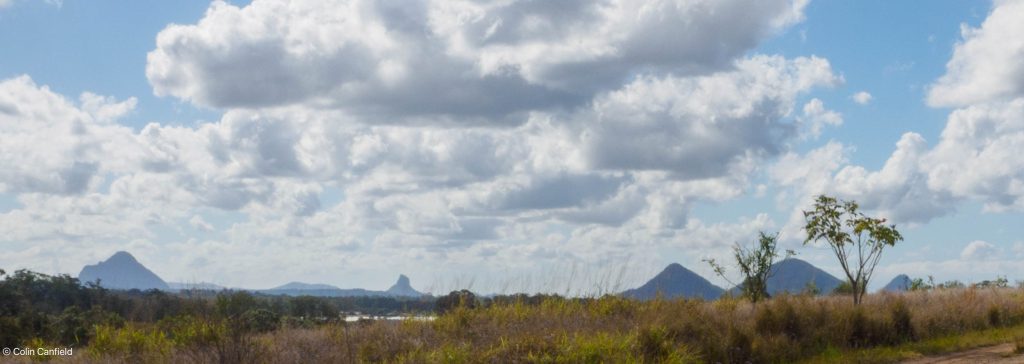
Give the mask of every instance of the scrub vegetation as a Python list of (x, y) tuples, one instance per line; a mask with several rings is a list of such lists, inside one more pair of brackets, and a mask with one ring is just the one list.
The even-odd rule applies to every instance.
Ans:
[(567, 298), (551, 295), (478, 297), (468, 291), (457, 291), (439, 298), (403, 302), (408, 319), (344, 321), (341, 315), (345, 301), (334, 298), (266, 296), (227, 291), (215, 293), (116, 292), (79, 284), (74, 278), (19, 271), (0, 280), (0, 347), (75, 347), (73, 357), (3, 358), (65, 362), (247, 363), (252, 362), (395, 362), (416, 363), (539, 362), (562, 363), (594, 362), (703, 363), (863, 362), (867, 358), (882, 362), (996, 343), (1019, 342), (1024, 335), (1024, 290), (1001, 284), (945, 287), (936, 285), (902, 293), (869, 294), (856, 306), (848, 295), (779, 295), (755, 304), (744, 298), (724, 298), (712, 301), (683, 299), (639, 301), (610, 295), (592, 298)]
[[(677, 299), (634, 300), (617, 295), (580, 298), (545, 295), (478, 296), (467, 290), (454, 291), (445, 296), (412, 299), (271, 296), (238, 291), (185, 291), (172, 294), (159, 291), (109, 291), (95, 284), (82, 285), (76, 278), (18, 271), (0, 281), (0, 347), (74, 347), (76, 355), (12, 359), (84, 362), (224, 363), (369, 362), (418, 363), (598, 363), (602, 362), (677, 363), (885, 362), (997, 343), (1015, 343), (1015, 352), (1024, 351), (1024, 288), (1010, 288), (1005, 278), (973, 284), (911, 280), (907, 292), (866, 294), (866, 288), (883, 249), (903, 239), (894, 226), (858, 212), (857, 203), (821, 196), (806, 216), (807, 242), (821, 240), (831, 246), (848, 278), (845, 286), (824, 297), (814, 293), (769, 295), (766, 287), (776, 256), (776, 235), (762, 233), (753, 248), (734, 247), (734, 257), (744, 279), (739, 297), (727, 294), (717, 300)], [(351, 313), (405, 315), (404, 319), (345, 319)], [(717, 273), (724, 276), (722, 265), (709, 261)]]

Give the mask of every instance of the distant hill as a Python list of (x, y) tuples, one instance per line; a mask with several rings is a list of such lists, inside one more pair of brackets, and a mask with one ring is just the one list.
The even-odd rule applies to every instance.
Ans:
[(130, 253), (119, 251), (106, 260), (93, 265), (88, 265), (83, 268), (78, 277), (82, 283), (93, 282), (99, 280), (102, 287), (110, 289), (136, 289), (145, 290), (150, 289), (169, 290), (169, 285), (158, 276), (141, 264)]
[(706, 300), (713, 300), (721, 296), (724, 290), (716, 286), (699, 275), (677, 263), (673, 263), (668, 266), (660, 273), (640, 287), (624, 291), (621, 296), (644, 300), (654, 299), (660, 295), (665, 298), (702, 298)]
[(767, 289), (770, 295), (775, 295), (784, 291), (793, 294), (804, 292), (810, 282), (815, 286), (821, 294), (827, 294), (832, 292), (835, 288), (841, 284), (841, 280), (803, 260), (793, 258), (789, 258), (778, 262), (772, 266), (772, 274), (767, 283)]
[(206, 282), (166, 282), (171, 290), (209, 290), (218, 291), (223, 290), (228, 288), (226, 287), (212, 283)]
[(881, 291), (886, 292), (904, 292), (909, 290), (911, 284), (911, 280), (908, 276), (904, 274), (900, 274), (892, 279), (889, 283), (884, 286)]
[[(83, 268), (78, 277), (83, 284), (99, 280), (101, 287), (120, 290), (137, 289), (141, 290), (154, 289), (169, 291), (178, 291), (191, 289), (220, 291), (228, 288), (217, 284), (205, 282), (166, 282), (140, 263), (129, 252), (119, 251), (106, 260), (93, 265), (88, 265)], [(359, 288), (343, 289), (327, 284), (314, 284), (299, 282), (292, 282), (270, 289), (249, 291), (272, 295), (339, 297), (375, 296), (380, 297), (420, 297), (426, 295), (412, 288), (409, 278), (402, 273), (394, 284), (386, 291), (378, 291)]]
[(331, 285), (323, 284), (311, 284), (299, 282), (292, 282), (276, 287), (269, 290), (340, 290), (340, 288)]
[[(775, 263), (772, 267), (771, 275), (767, 282), (767, 292), (772, 296), (785, 292), (792, 294), (796, 294), (804, 292), (812, 282), (820, 294), (830, 294), (842, 281), (837, 278), (805, 261), (793, 258), (789, 258)], [(740, 285), (729, 290), (733, 294), (739, 294), (741, 290)]]
[(304, 295), (326, 297), (384, 296), (387, 297), (419, 297), (424, 295), (411, 287), (409, 278), (404, 275), (400, 275), (399, 279), (391, 288), (386, 291), (382, 291), (368, 290), (360, 288), (348, 289), (342, 289), (335, 286), (324, 284), (313, 284), (298, 282), (291, 282), (287, 284), (269, 289), (256, 291), (264, 294), (277, 295), (300, 296)]

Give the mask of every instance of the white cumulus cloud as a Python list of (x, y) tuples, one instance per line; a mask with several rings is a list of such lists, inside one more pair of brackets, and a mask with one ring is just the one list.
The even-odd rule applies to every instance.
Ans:
[(872, 101), (873, 97), (869, 92), (865, 91), (861, 91), (851, 95), (851, 99), (858, 104), (863, 105), (867, 105)]
[(960, 257), (964, 260), (978, 260), (991, 258), (998, 254), (999, 250), (995, 245), (981, 240), (976, 240), (967, 244), (961, 253)]
[(256, 108), (300, 104), (343, 109), (364, 116), (358, 121), (370, 123), (420, 122), (473, 123), (522, 123), (524, 112), (585, 105), (595, 94), (619, 88), (623, 80), (638, 74), (703, 74), (732, 67), (733, 60), (779, 29), (801, 20), (806, 1), (769, 0), (752, 4), (736, 0), (686, 3), (664, 0), (640, 3), (622, 0), (541, 2), (525, 1), (497, 2), (455, 1), (300, 1), (258, 0), (240, 8), (217, 0), (196, 25), (171, 25), (159, 33), (156, 47), (147, 57), (146, 74), (157, 95), (177, 97), (203, 106)]
[(1018, 35), (1024, 34), (1024, 1), (1016, 0), (997, 0), (993, 8), (979, 28), (972, 28), (966, 25), (961, 26), (962, 41), (956, 45), (952, 57), (946, 67), (946, 73), (930, 87), (927, 98), (929, 105), (958, 107), (983, 102), (1011, 99), (1024, 96), (1024, 64), (1020, 61), (1024, 56), (1024, 39)]
[(806, 103), (803, 107), (803, 115), (798, 119), (804, 126), (804, 131), (805, 137), (810, 137), (815, 138), (819, 137), (822, 131), (825, 126), (837, 126), (842, 125), (843, 121), (842, 115), (835, 111), (826, 109), (823, 102), (819, 98), (814, 98)]

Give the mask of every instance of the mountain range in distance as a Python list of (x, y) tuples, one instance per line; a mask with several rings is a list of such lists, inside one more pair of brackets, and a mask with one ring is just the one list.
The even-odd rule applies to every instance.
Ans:
[[(192, 283), (174, 282), (166, 282), (139, 262), (129, 252), (119, 251), (106, 260), (93, 265), (88, 265), (83, 268), (78, 277), (82, 283), (98, 282), (103, 288), (122, 290), (148, 290), (153, 289), (165, 291), (198, 290), (224, 290), (230, 288), (207, 282)], [(313, 284), (298, 282), (292, 282), (276, 287), (262, 290), (242, 289), (236, 289), (271, 295), (339, 297), (370, 296), (393, 297), (421, 297), (426, 295), (412, 288), (409, 278), (404, 275), (400, 275), (396, 283), (387, 290), (383, 291), (369, 290), (360, 288), (344, 289), (325, 284)]]
[[(649, 300), (660, 296), (667, 299), (678, 298), (701, 298), (705, 300), (716, 299), (727, 293), (738, 295), (741, 291), (741, 285), (727, 290), (719, 287), (692, 271), (674, 262), (640, 287), (625, 291), (621, 294), (627, 297), (644, 300)], [(796, 294), (813, 290), (821, 295), (830, 293), (843, 282), (843, 281), (805, 261), (793, 258), (788, 258), (775, 263), (772, 267), (766, 289), (771, 296), (785, 293)], [(909, 286), (909, 278), (905, 275), (899, 275), (883, 288), (883, 291), (897, 292), (907, 290)]]
[[(166, 291), (196, 290), (218, 290), (233, 289), (207, 282), (192, 283), (166, 282), (135, 259), (130, 253), (120, 251), (104, 261), (83, 267), (78, 279), (84, 283), (99, 281), (104, 288), (125, 290), (136, 289), (143, 290), (154, 289)], [(717, 286), (698, 274), (677, 263), (672, 263), (651, 279), (639, 287), (621, 292), (622, 296), (644, 300), (653, 299), (660, 296), (664, 298), (700, 298), (706, 300), (716, 299), (727, 293), (737, 295), (741, 290), (740, 285), (727, 290)], [(773, 295), (784, 293), (795, 294), (808, 291), (813, 288), (818, 294), (828, 294), (841, 284), (841, 280), (803, 260), (789, 258), (775, 263), (767, 283), (768, 294)], [(427, 295), (414, 289), (408, 276), (400, 275), (396, 283), (386, 290), (381, 291), (358, 288), (344, 289), (332, 285), (292, 282), (273, 288), (260, 290), (236, 289), (271, 295), (338, 297), (421, 297)], [(886, 285), (881, 291), (896, 292), (909, 290), (910, 278), (905, 275), (899, 275)]]

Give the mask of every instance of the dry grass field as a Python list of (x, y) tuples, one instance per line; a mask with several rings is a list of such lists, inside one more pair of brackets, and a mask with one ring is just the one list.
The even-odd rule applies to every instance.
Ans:
[(91, 342), (72, 357), (51, 357), (56, 362), (261, 363), (330, 362), (337, 363), (383, 362), (404, 363), (707, 363), (888, 362), (1006, 342), (1020, 341), (1024, 334), (1024, 290), (1009, 288), (961, 288), (868, 295), (861, 306), (854, 306), (848, 296), (779, 296), (755, 305), (741, 299), (636, 301), (610, 296), (594, 299), (545, 298), (539, 302), (513, 302), (474, 307), (459, 306), (431, 320), (332, 322), (310, 326), (285, 325), (263, 332), (239, 329), (225, 318), (181, 316), (149, 324), (126, 324), (120, 327), (98, 326)]

